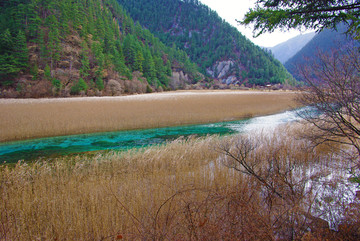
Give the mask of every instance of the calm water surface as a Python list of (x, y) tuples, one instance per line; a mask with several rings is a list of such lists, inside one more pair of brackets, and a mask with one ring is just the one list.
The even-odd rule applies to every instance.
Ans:
[(283, 113), (244, 120), (197, 125), (182, 126), (162, 128), (140, 130), (113, 132), (66, 136), (36, 139), (30, 140), (4, 143), (0, 144), (0, 163), (6, 162), (9, 163), (16, 162), (19, 160), (24, 160), (28, 161), (37, 159), (42, 157), (46, 158), (91, 151), (108, 150), (124, 150), (132, 148), (143, 147), (160, 144), (176, 139), (182, 136), (186, 137), (192, 135), (200, 136), (211, 135), (228, 135), (255, 130), (272, 129), (281, 124), (290, 122), (300, 119), (295, 111), (288, 111)]

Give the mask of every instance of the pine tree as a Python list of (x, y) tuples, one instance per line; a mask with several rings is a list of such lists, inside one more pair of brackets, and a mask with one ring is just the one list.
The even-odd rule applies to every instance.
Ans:
[(133, 69), (134, 64), (137, 51), (136, 50), (136, 38), (132, 35), (130, 34), (126, 36), (123, 43), (123, 48), (125, 60), (126, 65)]
[(154, 85), (153, 81), (155, 80), (156, 76), (156, 70), (154, 61), (150, 51), (147, 47), (144, 51), (144, 55), (143, 68), (144, 77), (146, 77), (149, 84)]
[(43, 30), (41, 29), (37, 39), (37, 43), (38, 43), (40, 50), (40, 59), (43, 67), (47, 61), (48, 55), (49, 57), (49, 52), (47, 48), (44, 40), (45, 36), (45, 34)]
[(26, 39), (24, 32), (21, 30), (19, 30), (18, 34), (15, 39), (16, 39), (15, 44), (14, 53), (13, 53), (16, 60), (16, 64), (19, 69), (24, 70), (29, 66), (28, 60), (29, 56), (29, 53), (27, 48)]
[(11, 78), (17, 74), (20, 70), (18, 63), (13, 51), (14, 51), (14, 40), (10, 33), (9, 29), (6, 29), (0, 36), (0, 80), (4, 85), (4, 81), (8, 80), (5, 84), (11, 84), (12, 82), (7, 79)]
[(96, 60), (96, 64), (101, 67), (105, 66), (104, 65), (104, 62), (105, 58), (103, 48), (100, 42), (94, 41), (92, 44), (91, 49), (94, 55)]
[(102, 90), (104, 89), (104, 85), (103, 80), (99, 77), (97, 77), (96, 80), (95, 85), (96, 83), (96, 88), (101, 91)]
[(10, 54), (12, 51), (14, 47), (14, 40), (11, 34), (9, 29), (6, 29), (0, 36), (0, 54), (6, 54), (4, 53)]
[(49, 80), (49, 82), (52, 78), (51, 71), (51, 69), (49, 65), (46, 65), (44, 71), (44, 75), (45, 79)]
[(79, 94), (81, 92), (86, 92), (88, 88), (88, 86), (85, 81), (81, 78), (72, 86), (71, 90), (71, 94)]
[(139, 49), (136, 53), (134, 62), (133, 69), (134, 71), (138, 71), (142, 72), (143, 70), (142, 63), (143, 65), (144, 58), (141, 51)]
[(39, 27), (40, 29), (41, 19), (36, 9), (37, 8), (35, 3), (33, 1), (32, 3), (28, 4), (27, 23), (27, 33), (29, 37), (34, 38), (38, 35)]
[(88, 49), (86, 43), (82, 43), (82, 50), (80, 54), (81, 58), (80, 63), (81, 61), (81, 66), (79, 70), (81, 78), (85, 78), (90, 75), (90, 66), (88, 53)]

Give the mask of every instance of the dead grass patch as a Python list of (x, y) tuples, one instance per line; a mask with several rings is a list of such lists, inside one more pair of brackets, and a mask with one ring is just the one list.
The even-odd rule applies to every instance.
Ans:
[[(307, 141), (293, 139), (294, 130), (282, 126), (273, 136), (250, 137), (260, 141), (259, 148), (251, 155), (260, 161), (256, 167), (262, 177), (267, 178), (282, 195), (290, 198), (278, 199), (273, 193), (269, 192), (254, 178), (225, 166), (226, 160), (219, 150), (221, 146), (228, 144), (236, 149), (237, 137), (220, 138), (216, 137), (179, 139), (164, 146), (121, 153), (98, 154), (94, 157), (81, 156), (70, 158), (61, 158), (51, 162), (39, 162), (32, 164), (19, 163), (14, 167), (0, 166), (0, 240), (7, 240), (192, 240), (303, 240), (317, 240), (322, 239), (341, 240), (342, 236), (325, 228), (320, 230), (316, 220), (323, 225), (324, 221), (311, 216), (310, 207), (315, 204), (316, 190), (313, 194), (306, 184), (309, 173), (319, 179), (324, 173), (323, 169), (315, 168), (311, 173), (307, 172), (308, 168), (325, 165), (333, 156), (330, 150), (322, 148), (309, 151)], [(347, 231), (346, 240), (355, 240), (351, 234), (356, 233)], [(275, 166), (269, 165), (272, 158), (276, 158)], [(350, 221), (349, 231), (355, 228)], [(359, 217), (357, 211), (354, 216)]]
[(8, 100), (4, 99), (0, 101), (0, 141), (18, 140), (41, 137), (100, 132), (160, 127), (234, 120), (279, 112), (296, 107), (293, 92), (266, 92), (234, 91), (198, 91), (196, 92), (180, 92), (118, 97), (91, 98), (22, 100)]

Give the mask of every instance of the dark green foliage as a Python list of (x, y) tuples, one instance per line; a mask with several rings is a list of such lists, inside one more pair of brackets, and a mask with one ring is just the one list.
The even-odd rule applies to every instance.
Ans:
[(96, 88), (101, 91), (102, 90), (104, 89), (104, 83), (102, 79), (98, 77), (96, 80), (95, 85), (96, 83)]
[(87, 48), (83, 48), (83, 51), (81, 53), (81, 67), (79, 71), (81, 76), (84, 78), (85, 78), (90, 75), (90, 66), (89, 59), (87, 51)]
[(39, 76), (38, 77), (39, 73), (39, 70), (37, 64), (33, 64), (30, 68), (30, 73), (33, 77), (32, 76), (32, 80), (37, 80)]
[(72, 86), (71, 90), (71, 94), (80, 94), (81, 91), (86, 92), (88, 88), (88, 86), (85, 81), (81, 78)]
[(49, 66), (50, 65), (46, 65), (45, 69), (44, 70), (44, 75), (45, 79), (49, 80), (50, 81), (52, 77), (51, 74), (51, 70)]
[(25, 35), (23, 31), (19, 30), (19, 31), (15, 38), (15, 43), (14, 50), (13, 54), (17, 62), (17, 66), (22, 70), (25, 70), (29, 65), (28, 58), (29, 58), (28, 54), (30, 54), (28, 52)]
[(147, 85), (146, 88), (146, 93), (152, 93), (153, 91), (149, 85)]
[[(155, 0), (151, 1), (145, 0), (118, 0), (131, 15), (134, 19), (154, 33), (158, 37), (169, 46), (173, 46), (168, 58), (175, 58), (182, 63), (182, 65), (194, 80), (198, 78), (198, 68), (202, 73), (206, 75), (208, 70), (214, 67), (218, 61), (231, 60), (235, 63), (232, 74), (236, 75), (239, 70), (245, 71), (249, 77), (241, 79), (250, 83), (263, 84), (271, 82), (277, 83), (282, 82), (291, 77), (284, 67), (269, 53), (264, 52), (263, 50), (249, 41), (233, 27), (224, 21), (213, 11), (206, 6), (195, 0)], [(178, 51), (177, 46), (190, 56), (191, 61), (185, 55)], [(133, 32), (137, 33), (138, 26), (136, 23)], [(158, 71), (157, 78), (164, 75)], [(198, 66), (193, 65), (190, 61), (196, 62)], [(170, 69), (168, 68), (166, 74), (170, 75)], [(153, 55), (155, 63), (156, 65), (156, 60)]]
[(258, 4), (256, 8), (250, 10), (246, 15), (242, 23), (247, 24), (254, 23), (254, 31), (258, 31), (257, 36), (267, 31), (271, 32), (278, 28), (296, 28), (303, 27), (315, 29), (336, 28), (339, 23), (346, 23), (349, 25), (348, 32), (357, 35), (360, 33), (360, 2), (351, 0), (324, 0), (320, 1), (316, 0), (310, 0), (306, 1), (300, 0), (257, 0)]
[(136, 71), (144, 72), (143, 71), (143, 67), (142, 67), (144, 59), (143, 55), (141, 51), (142, 50), (138, 50), (136, 53), (135, 57), (134, 62), (133, 70)]
[(56, 79), (53, 79), (52, 82), (53, 87), (54, 86), (56, 91), (58, 92), (61, 88), (62, 86), (60, 80)]
[(21, 71), (22, 71), (28, 67), (28, 51), (26, 43), (26, 39), (24, 34), (21, 30), (16, 33), (18, 34), (13, 37), (9, 29), (5, 29), (0, 35), (0, 83), (4, 81), (11, 82), (11, 79), (17, 75)]
[(144, 78), (145, 76), (147, 80), (150, 85), (153, 85), (153, 81), (154, 81), (156, 77), (156, 73), (155, 64), (152, 56), (149, 50), (145, 48), (144, 53), (143, 68)]
[[(106, 78), (124, 78), (132, 79), (132, 71), (140, 71), (154, 87), (161, 83), (168, 88), (168, 77), (171, 73), (173, 63), (180, 63), (180, 68), (188, 57), (181, 50), (169, 48), (152, 35), (150, 31), (144, 28), (138, 23), (134, 24), (132, 19), (115, 0), (8, 0), (1, 4), (0, 13), (0, 85), (9, 85), (21, 75), (31, 74), (34, 80), (46, 79), (52, 81), (53, 77), (60, 78), (62, 83), (71, 86), (72, 78), (62, 77), (68, 75), (73, 76), (79, 74), (82, 79), (80, 86), (84, 83), (89, 83), (90, 88), (102, 89)], [(77, 88), (79, 83), (75, 83), (72, 93), (78, 93), (86, 88)], [(167, 56), (165, 61), (159, 61), (155, 69), (155, 56), (161, 60)], [(44, 70), (45, 74), (39, 76), (39, 70)], [(90, 80), (96, 80), (94, 84), (90, 84)], [(181, 60), (177, 58), (184, 55), (186, 56)]]

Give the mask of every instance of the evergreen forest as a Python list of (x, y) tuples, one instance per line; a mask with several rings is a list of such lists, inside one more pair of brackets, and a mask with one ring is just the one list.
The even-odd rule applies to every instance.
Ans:
[[(191, 60), (197, 63), (202, 73), (211, 77), (218, 78), (224, 81), (230, 77), (244, 83), (261, 85), (271, 83), (285, 83), (286, 81), (293, 80), (291, 76), (279, 61), (275, 59), (271, 53), (255, 45), (244, 36), (234, 27), (219, 17), (217, 13), (197, 0), (118, 0), (121, 5), (130, 13), (134, 20), (138, 21), (168, 45), (173, 45), (185, 51), (190, 56)], [(230, 66), (225, 73), (220, 73), (221, 69), (220, 64), (223, 61), (230, 61)]]
[(116, 0), (9, 0), (0, 2), (0, 77), (1, 97), (32, 97), (82, 95), (116, 95), (124, 93), (134, 93), (149, 92), (170, 89), (172, 71), (181, 71), (189, 83), (195, 83), (203, 77), (198, 71), (197, 66), (189, 60), (187, 53), (175, 47), (169, 47), (164, 44), (148, 30), (133, 21)]

